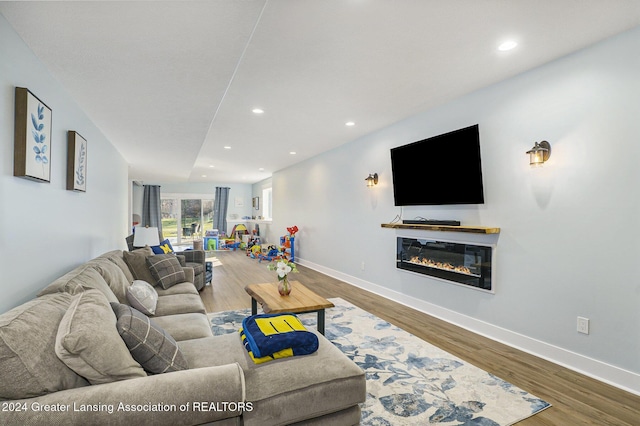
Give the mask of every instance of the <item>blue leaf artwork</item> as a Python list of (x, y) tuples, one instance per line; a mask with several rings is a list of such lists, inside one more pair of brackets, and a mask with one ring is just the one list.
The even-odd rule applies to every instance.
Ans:
[(84, 192), (86, 191), (87, 161), (87, 142), (77, 131), (68, 131), (67, 137), (68, 143), (68, 161), (69, 161), (67, 169), (67, 189), (70, 190)]
[(78, 156), (78, 160), (75, 173), (76, 179), (75, 177), (76, 185), (81, 187), (85, 184), (85, 169), (86, 149), (85, 145), (81, 142)]
[(22, 177), (43, 182), (50, 182), (52, 144), (51, 140), (52, 130), (52, 112), (48, 106), (26, 88), (22, 87), (15, 87), (15, 124), (14, 176)]
[(44, 131), (44, 106), (40, 103), (38, 103), (37, 110), (37, 115), (31, 112), (31, 123), (33, 127), (32, 132), (32, 136), (35, 143), (33, 147), (35, 154), (35, 161), (38, 163), (43, 165), (43, 176), (45, 172), (44, 166), (49, 162), (46, 154), (47, 150), (47, 145), (44, 143), (46, 139), (46, 135)]

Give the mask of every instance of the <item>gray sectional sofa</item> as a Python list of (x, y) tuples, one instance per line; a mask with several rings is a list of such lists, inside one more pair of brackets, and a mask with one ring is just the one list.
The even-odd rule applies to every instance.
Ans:
[(343, 425), (358, 424), (360, 419), (359, 403), (364, 402), (366, 390), (364, 372), (320, 334), (318, 352), (254, 365), (241, 343), (238, 333), (213, 336), (203, 303), (193, 283), (193, 270), (183, 267), (166, 274), (182, 281), (164, 285), (161, 279), (155, 287), (155, 312), (145, 314), (134, 308), (140, 301), (131, 297), (132, 282), (140, 279), (134, 260), (149, 259), (150, 253), (113, 250), (76, 268), (45, 287), (36, 298), (0, 315), (0, 425), (64, 424), (69, 425), (105, 424), (114, 425), (185, 425), (208, 424), (233, 425), (277, 425), (294, 424)]

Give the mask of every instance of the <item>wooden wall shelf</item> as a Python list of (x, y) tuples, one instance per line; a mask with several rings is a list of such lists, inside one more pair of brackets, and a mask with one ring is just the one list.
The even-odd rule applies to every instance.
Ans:
[(408, 229), (432, 231), (457, 232), (483, 234), (496, 234), (500, 233), (500, 228), (493, 227), (461, 226), (434, 225), (422, 224), (413, 224), (390, 223), (380, 225), (384, 228), (403, 229)]

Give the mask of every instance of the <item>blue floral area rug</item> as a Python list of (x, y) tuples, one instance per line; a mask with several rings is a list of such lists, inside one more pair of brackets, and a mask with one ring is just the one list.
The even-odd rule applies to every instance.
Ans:
[[(326, 337), (365, 371), (367, 383), (367, 400), (361, 407), (362, 412), (361, 425), (420, 425), (431, 424), (452, 426), (473, 425), (485, 426), (510, 425), (548, 408), (550, 404), (507, 382), (460, 359), (377, 317), (339, 298), (333, 298), (334, 308), (326, 310)], [(237, 332), (243, 319), (250, 314), (250, 309), (209, 314), (214, 334)], [(315, 327), (317, 317), (315, 313), (299, 315), (306, 327)]]

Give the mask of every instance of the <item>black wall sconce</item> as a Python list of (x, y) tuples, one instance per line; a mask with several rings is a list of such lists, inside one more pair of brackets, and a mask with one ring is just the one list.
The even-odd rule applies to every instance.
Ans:
[(542, 141), (540, 142), (535, 142), (534, 147), (525, 153), (530, 154), (530, 165), (533, 167), (540, 167), (549, 159), (551, 152), (551, 147), (548, 141)]
[(367, 182), (367, 187), (372, 187), (378, 184), (378, 174), (376, 173), (372, 174), (368, 174), (370, 175), (364, 180)]

